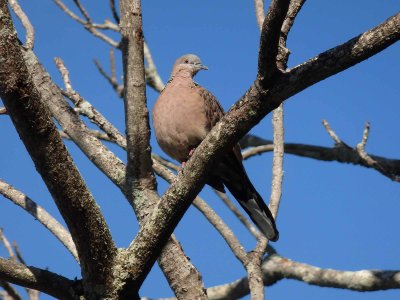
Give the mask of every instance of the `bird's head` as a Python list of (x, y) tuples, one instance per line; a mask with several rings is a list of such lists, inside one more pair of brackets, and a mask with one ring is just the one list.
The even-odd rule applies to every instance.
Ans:
[(198, 71), (202, 70), (208, 70), (208, 68), (202, 64), (200, 58), (197, 56), (193, 54), (187, 54), (177, 59), (175, 63), (172, 71), (172, 75), (175, 75), (179, 73), (184, 73), (188, 74), (192, 77), (196, 75)]

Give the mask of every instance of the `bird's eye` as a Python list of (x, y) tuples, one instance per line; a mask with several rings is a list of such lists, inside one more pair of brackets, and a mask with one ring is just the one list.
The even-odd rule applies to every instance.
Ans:
[(189, 61), (187, 60), (185, 60), (185, 63), (189, 63)]

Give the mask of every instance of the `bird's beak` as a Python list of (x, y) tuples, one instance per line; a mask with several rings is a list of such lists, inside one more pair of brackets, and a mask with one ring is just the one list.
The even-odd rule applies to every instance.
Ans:
[(200, 63), (199, 68), (204, 70), (208, 70), (208, 67), (202, 64), (201, 65)]

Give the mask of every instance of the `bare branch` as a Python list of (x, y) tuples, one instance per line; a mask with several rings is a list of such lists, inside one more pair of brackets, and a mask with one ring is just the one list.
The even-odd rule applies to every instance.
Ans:
[(110, 9), (111, 9), (114, 19), (118, 24), (120, 21), (120, 20), (119, 16), (117, 12), (115, 0), (109, 0)]
[(10, 243), (4, 234), (2, 228), (0, 228), (0, 240), (1, 242), (4, 246), (8, 253), (10, 259), (14, 261), (16, 261), (16, 256)]
[(271, 79), (278, 73), (277, 62), (277, 58), (280, 34), (282, 25), (285, 19), (289, 6), (290, 0), (272, 0), (262, 26), (261, 32), (258, 62), (258, 73), (257, 77), (259, 83), (262, 88), (265, 88), (272, 85)]
[(74, 103), (79, 110), (80, 113), (88, 117), (90, 121), (96, 125), (105, 132), (109, 135), (110, 139), (122, 148), (126, 147), (126, 141), (124, 136), (101, 114), (85, 99), (78, 93), (73, 89), (69, 77), (69, 73), (63, 62), (60, 58), (55, 58), (56, 64), (63, 78), (66, 89), (65, 95)]
[(59, 299), (75, 299), (81, 295), (80, 290), (80, 282), (70, 280), (64, 277), (49, 271), (33, 267), (29, 267), (11, 260), (0, 258), (0, 279), (9, 282), (33, 289), (41, 291)]
[[(272, 214), (275, 219), (278, 211), (282, 193), (283, 166), (284, 144), (284, 136), (283, 113), (283, 103), (278, 108), (273, 111), (273, 117), (272, 117), (274, 137), (274, 149), (272, 169), (272, 179), (270, 201), (269, 206)], [(252, 300), (253, 299), (264, 299), (264, 290), (261, 267), (261, 262), (268, 245), (268, 241), (262, 235), (258, 240), (256, 247), (252, 252), (248, 254), (249, 262), (246, 266), (246, 270), (248, 271), (249, 285)]]
[(26, 31), (26, 38), (25, 47), (29, 49), (33, 49), (34, 43), (34, 28), (29, 20), (29, 19), (22, 9), (17, 0), (8, 0), (9, 3), (12, 9), (20, 20), (22, 24)]
[(254, 0), (255, 12), (257, 23), (260, 30), (261, 31), (263, 24), (265, 16), (264, 5), (264, 0)]
[(75, 245), (68, 231), (54, 218), (44, 209), (24, 194), (2, 180), (0, 178), (0, 192), (3, 196), (22, 208), (30, 214), (48, 229), (68, 250), (79, 263), (79, 259), (77, 254)]
[[(18, 258), (18, 261), (24, 265), (27, 265), (17, 244), (14, 240), (12, 244), (12, 245), (17, 258)], [(29, 300), (39, 300), (39, 291), (32, 289), (29, 288), (25, 288), (28, 294), (29, 298)]]
[[(290, 143), (285, 143), (285, 151), (286, 153), (300, 156), (325, 161), (336, 161), (342, 163), (349, 163), (369, 168), (375, 168), (375, 165), (369, 165), (361, 158), (356, 149), (349, 147), (346, 143), (342, 142), (343, 146), (330, 148), (311, 145)], [(269, 152), (273, 150), (273, 145), (272, 141), (263, 139), (252, 135), (246, 135), (241, 141), (241, 147), (245, 148), (249, 146), (255, 146), (243, 151), (244, 160), (254, 155), (259, 155), (265, 152)], [(386, 158), (374, 155), (368, 155), (374, 160), (389, 174), (391, 178), (400, 177), (400, 160)]]
[(379, 25), (350, 40), (343, 44), (328, 50), (291, 69), (287, 75), (279, 79), (276, 86), (287, 85), (287, 89), (284, 94), (286, 98), (298, 93), (308, 87), (326, 78), (334, 75), (361, 62), (378, 53), (396, 42), (400, 39), (400, 12)]
[[(375, 291), (393, 289), (400, 289), (400, 271), (387, 271), (371, 270), (349, 271), (342, 271), (331, 269), (323, 269), (310, 265), (293, 261), (275, 254), (267, 257), (262, 265), (263, 277), (265, 286), (270, 286), (283, 279), (293, 279), (305, 282), (309, 284), (324, 287), (331, 287), (359, 291)], [(237, 299), (246, 296), (250, 292), (247, 276), (228, 284), (212, 287), (207, 289), (207, 294), (210, 300), (215, 299), (222, 300)]]
[(297, 15), (301, 9), (306, 0), (291, 0), (289, 6), (289, 8), (281, 29), (281, 34), (284, 42), (282, 46), (286, 47), (286, 41), (289, 33), (294, 23), (294, 21)]
[(301, 9), (306, 0), (291, 0), (287, 14), (281, 29), (281, 33), (279, 42), (279, 46), (277, 58), (277, 65), (280, 70), (287, 70), (287, 63), (289, 58), (290, 50), (286, 46), (288, 35), (294, 23), (295, 18)]
[(282, 193), (283, 166), (284, 146), (284, 136), (283, 113), (283, 103), (278, 108), (274, 110), (273, 115), (274, 144), (274, 150), (272, 170), (272, 181), (270, 201), (269, 205), (271, 212), (275, 219), (276, 219)]
[(322, 120), (323, 126), (324, 126), (328, 133), (335, 143), (335, 144), (340, 145), (345, 145), (337, 135), (332, 129), (329, 124), (326, 120)]
[(87, 23), (92, 23), (92, 21), (88, 13), (79, 0), (73, 0), (75, 4), (78, 8), (84, 17), (86, 19)]
[(97, 60), (93, 60), (98, 70), (103, 77), (106, 78), (119, 97), (123, 97), (123, 93), (124, 87), (118, 83), (117, 79), (115, 75), (115, 63), (113, 57), (114, 59), (112, 48), (110, 51), (111, 69), (112, 76), (108, 75), (106, 71), (105, 71)]
[[(12, 285), (5, 281), (0, 279), (0, 288), (1, 286), (4, 290), (4, 295), (1, 294), (1, 290), (0, 293), (0, 299), (7, 300), (23, 300), (21, 296), (18, 292)], [(1, 278), (1, 274), (0, 276)]]
[[(115, 140), (111, 139), (109, 135), (108, 134), (98, 130), (89, 130), (89, 132), (90, 134), (98, 139), (102, 140), (116, 144)], [(61, 130), (59, 130), (60, 135), (63, 139), (67, 139), (72, 141), (71, 137), (65, 132)], [(126, 150), (125, 147), (123, 147), (119, 146), (123, 149)]]
[(266, 152), (271, 152), (274, 150), (274, 146), (272, 142), (272, 140), (270, 144), (269, 144), (252, 147), (251, 147), (248, 149), (243, 151), (242, 154), (244, 160), (256, 155), (260, 155)]
[(111, 70), (111, 77), (114, 82), (118, 83), (116, 75), (116, 70), (115, 61), (114, 50), (115, 49), (111, 48), (109, 54)]
[[(121, 46), (123, 59), (124, 75), (124, 92), (125, 114), (127, 149), (128, 160), (127, 164), (126, 185), (127, 190), (129, 194), (140, 193), (146, 190), (156, 190), (156, 183), (152, 168), (150, 141), (150, 130), (147, 104), (144, 59), (144, 41), (142, 27), (142, 17), (141, 4), (140, 0), (131, 1), (123, 0), (120, 2), (121, 12), (121, 26), (122, 41)], [(135, 198), (139, 201), (147, 201), (137, 194)]]
[(74, 0), (78, 6), (85, 17), (86, 20), (81, 19), (76, 15), (60, 0), (53, 0), (64, 12), (74, 20), (81, 24), (86, 29), (94, 36), (104, 41), (110, 45), (115, 48), (119, 48), (119, 43), (115, 41), (111, 38), (101, 32), (97, 30), (97, 28), (102, 29), (111, 29), (118, 32), (118, 26), (109, 21), (105, 21), (104, 24), (93, 24), (89, 16), (78, 0)]
[(367, 122), (363, 133), (362, 140), (356, 147), (356, 150), (360, 158), (364, 163), (370, 167), (374, 168), (382, 174), (396, 182), (400, 182), (400, 175), (396, 175), (392, 173), (384, 167), (376, 160), (372, 157), (366, 153), (365, 148), (366, 143), (368, 139), (369, 134), (370, 124)]
[(164, 88), (164, 84), (159, 75), (151, 55), (150, 50), (146, 42), (144, 42), (144, 56), (146, 60), (147, 64), (147, 67), (145, 71), (146, 79), (148, 85), (158, 92), (161, 92)]
[(57, 5), (69, 16), (74, 20), (78, 22), (83, 25), (85, 25), (86, 21), (80, 18), (76, 15), (60, 0), (53, 0), (55, 3)]

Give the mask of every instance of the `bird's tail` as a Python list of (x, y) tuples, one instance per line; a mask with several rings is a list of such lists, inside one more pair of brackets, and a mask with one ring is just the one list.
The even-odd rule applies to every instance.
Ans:
[(272, 214), (262, 198), (252, 185), (249, 180), (246, 187), (241, 187), (236, 184), (232, 185), (227, 182), (224, 182), (229, 190), (238, 201), (239, 203), (262, 233), (271, 241), (277, 241), (279, 238), (279, 234)]
[(242, 207), (248, 214), (254, 223), (267, 238), (272, 241), (277, 241), (279, 237), (279, 233), (276, 227), (275, 221), (270, 210), (252, 184), (245, 171), (242, 165), (238, 166), (236, 164), (232, 165), (232, 160), (228, 158), (218, 165), (218, 172), (223, 183), (237, 200)]

